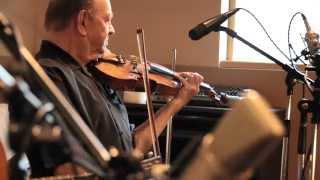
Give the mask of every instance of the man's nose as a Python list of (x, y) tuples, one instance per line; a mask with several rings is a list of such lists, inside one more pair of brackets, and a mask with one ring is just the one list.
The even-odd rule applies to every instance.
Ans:
[(111, 24), (109, 27), (109, 35), (115, 34), (115, 29), (113, 25)]

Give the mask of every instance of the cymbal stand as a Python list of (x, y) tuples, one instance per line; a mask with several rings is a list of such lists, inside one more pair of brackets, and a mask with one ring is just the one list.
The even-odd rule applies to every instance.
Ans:
[[(166, 139), (166, 151), (165, 160), (165, 164), (170, 164), (171, 152), (172, 136), (172, 123), (173, 117), (171, 117), (168, 122), (167, 124)], [(173, 50), (173, 57), (172, 62), (171, 66), (172, 65), (171, 69), (174, 71), (175, 71), (176, 64), (176, 60), (177, 52), (175, 47)], [(168, 97), (168, 101), (172, 100), (171, 99), (171, 97)]]

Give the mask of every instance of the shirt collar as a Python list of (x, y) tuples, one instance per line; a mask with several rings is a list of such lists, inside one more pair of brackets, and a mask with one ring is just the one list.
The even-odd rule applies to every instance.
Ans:
[(47, 58), (54, 59), (55, 59), (69, 65), (73, 69), (82, 69), (82, 67), (75, 58), (70, 55), (70, 54), (60, 47), (52, 42), (47, 40), (43, 40), (41, 43), (40, 50), (38, 54), (36, 55), (37, 59)]

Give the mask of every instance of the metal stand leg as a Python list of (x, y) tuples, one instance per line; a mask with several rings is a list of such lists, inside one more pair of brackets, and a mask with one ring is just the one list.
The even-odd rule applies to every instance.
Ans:
[(287, 167), (288, 163), (287, 161), (288, 157), (288, 139), (289, 139), (286, 135), (284, 138), (283, 136), (282, 145), (282, 150), (281, 165), (281, 169), (280, 180), (287, 180), (287, 173), (288, 165)]
[(318, 133), (318, 125), (320, 118), (320, 110), (319, 112), (320, 106), (320, 67), (319, 65), (316, 69), (317, 78), (315, 81), (313, 94), (314, 100), (313, 98), (312, 111), (312, 124), (314, 125), (313, 128), (313, 137), (312, 148), (312, 152), (311, 157), (312, 155), (311, 174), (311, 180), (315, 180), (316, 179), (315, 174), (316, 170), (317, 158), (317, 151)]
[(317, 144), (318, 128), (318, 124), (314, 124), (313, 138), (312, 151), (312, 159), (311, 174), (311, 180), (315, 180), (315, 173), (316, 165), (317, 149)]
[(289, 137), (290, 125), (291, 107), (292, 95), (289, 95), (288, 105), (285, 122), (287, 130), (287, 132), (285, 136), (283, 137), (282, 144), (282, 152), (281, 163), (281, 167), (280, 180), (287, 180), (288, 170), (288, 153)]
[(171, 118), (168, 123), (167, 126), (166, 142), (166, 149), (165, 164), (170, 164), (171, 152), (172, 135), (172, 118)]
[[(169, 165), (170, 164), (171, 152), (172, 136), (172, 123), (173, 117), (170, 117), (172, 118), (168, 121), (167, 126), (166, 143), (166, 150), (165, 163)], [(171, 67), (172, 70), (175, 71), (177, 56), (177, 51), (174, 47), (173, 51), (173, 55)], [(168, 98), (168, 102), (172, 100), (172, 98)]]
[(301, 177), (304, 177), (299, 179), (304, 180), (315, 180), (315, 174), (316, 164), (317, 158), (316, 160), (317, 154), (317, 143), (318, 129), (317, 131), (318, 125), (316, 124), (314, 124), (313, 129), (313, 138), (311, 143), (311, 147), (310, 151), (313, 150), (311, 151), (313, 152), (309, 152), (308, 156), (306, 156), (306, 161), (308, 161), (308, 162), (304, 168), (305, 168)]
[(298, 108), (300, 112), (300, 125), (299, 130), (298, 149), (298, 167), (297, 176), (299, 180), (304, 180), (305, 178), (305, 158), (306, 154), (307, 138), (307, 115), (310, 110), (311, 103), (313, 103), (310, 100), (303, 98), (299, 101)]
[(303, 174), (304, 172), (304, 170), (305, 166), (304, 168), (305, 160), (305, 154), (299, 154), (298, 157), (298, 171), (297, 178), (298, 176), (300, 180), (301, 180), (305, 179)]

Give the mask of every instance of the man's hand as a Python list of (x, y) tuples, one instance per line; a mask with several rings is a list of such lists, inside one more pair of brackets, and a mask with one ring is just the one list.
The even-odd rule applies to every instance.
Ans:
[(178, 100), (181, 104), (183, 106), (187, 104), (193, 96), (197, 94), (199, 91), (200, 87), (199, 87), (201, 82), (203, 81), (203, 76), (199, 75), (201, 74), (190, 72), (180, 72), (182, 73), (177, 73), (179, 79), (182, 83), (182, 86), (178, 93), (174, 99)]
[[(157, 112), (155, 116), (155, 120), (157, 136), (159, 136), (167, 124), (169, 119), (180, 110), (189, 102), (191, 98), (199, 92), (199, 88), (200, 84), (203, 80), (203, 78), (200, 74), (196, 73), (186, 72), (177, 73), (177, 78), (182, 82), (182, 86), (177, 94), (168, 104), (164, 106), (159, 110)], [(150, 135), (150, 126), (147, 120), (145, 123), (143, 123), (136, 128), (134, 137), (136, 146), (136, 149), (144, 153), (148, 152), (148, 151), (152, 145), (152, 138)]]

